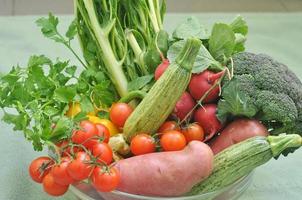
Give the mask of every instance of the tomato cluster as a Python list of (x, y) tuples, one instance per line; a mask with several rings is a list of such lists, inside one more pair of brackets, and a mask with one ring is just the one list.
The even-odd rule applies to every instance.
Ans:
[(44, 191), (50, 195), (55, 196), (63, 195), (68, 189), (70, 184), (87, 179), (89, 178), (96, 189), (102, 192), (108, 192), (114, 190), (118, 185), (120, 181), (119, 171), (115, 167), (110, 165), (113, 161), (113, 153), (111, 147), (107, 144), (110, 137), (110, 133), (106, 126), (102, 124), (95, 124), (89, 121), (82, 121), (78, 130), (73, 131), (71, 138), (67, 140), (62, 141), (54, 146), (58, 155), (55, 160), (49, 157), (40, 157), (32, 161), (29, 167), (29, 174), (34, 181), (38, 183), (42, 183)]
[(174, 121), (168, 121), (164, 123), (159, 129), (157, 134), (153, 137), (145, 133), (141, 133), (135, 136), (131, 141), (131, 146), (130, 144), (131, 152), (135, 155), (140, 155), (155, 152), (158, 145), (163, 151), (176, 151), (181, 150), (190, 142), (194, 140), (200, 141), (204, 141), (204, 133), (203, 128), (199, 125), (195, 123), (191, 124), (186, 127), (182, 128)]

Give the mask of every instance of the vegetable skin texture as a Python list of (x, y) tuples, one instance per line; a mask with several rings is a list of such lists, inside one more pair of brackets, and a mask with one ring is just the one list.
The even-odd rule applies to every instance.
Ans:
[(188, 92), (184, 92), (180, 99), (177, 102), (174, 109), (173, 115), (175, 115), (179, 120), (183, 120), (190, 111), (192, 110), (196, 103), (192, 97)]
[[(221, 121), (228, 119), (235, 116), (243, 116), (256, 118), (260, 120), (270, 129), (272, 134), (286, 133), (291, 134), (301, 134), (302, 126), (302, 84), (298, 77), (285, 65), (275, 61), (270, 57), (266, 55), (249, 53), (246, 52), (235, 55), (233, 59), (234, 65), (234, 78), (230, 81), (225, 83), (222, 94), (223, 99), (218, 103), (218, 116)], [(232, 84), (236, 83), (236, 92), (244, 101), (236, 101), (236, 95), (229, 96), (233, 89)], [(232, 105), (232, 102), (238, 102), (238, 104), (233, 106), (239, 107), (241, 106), (244, 108), (235, 112), (231, 107), (229, 109), (225, 109), (228, 105)]]
[(160, 126), (167, 118), (173, 110), (177, 102), (183, 93), (186, 89), (189, 83), (191, 76), (191, 71), (196, 57), (199, 51), (201, 44), (201, 40), (192, 38), (187, 40), (185, 46), (179, 54), (176, 62), (172, 64), (162, 76), (153, 86), (149, 92), (146, 96), (136, 108), (126, 121), (124, 128), (124, 135), (127, 141), (131, 141), (131, 138), (140, 132), (145, 132), (151, 134), (157, 131)]
[(298, 148), (302, 146), (302, 136), (295, 134), (288, 135), (282, 134), (278, 136), (267, 136), (269, 137), (257, 136), (234, 145), (226, 149), (220, 153), (215, 156), (213, 173), (205, 180), (195, 185), (188, 195), (195, 195), (210, 192), (221, 189), (233, 183), (240, 178), (248, 174), (257, 167), (262, 165), (266, 163), (273, 158), (277, 158), (281, 153), (289, 148)]
[(253, 119), (237, 119), (231, 123), (225, 128), (223, 130), (220, 135), (213, 139), (209, 144), (215, 155), (228, 147), (238, 143), (252, 137), (258, 136), (262, 136), (266, 137), (269, 133), (266, 127), (257, 120)]
[(155, 153), (137, 156), (119, 161), (116, 166), (119, 170), (121, 175), (121, 181), (117, 189), (117, 190), (133, 194), (153, 196), (164, 196), (173, 197), (182, 195), (190, 191), (193, 185), (203, 180), (211, 174), (213, 165), (213, 154), (211, 149), (204, 143), (197, 141), (192, 141), (184, 150), (180, 151)]
[(166, 70), (169, 66), (170, 64), (169, 60), (168, 59), (164, 59), (160, 65), (159, 64), (155, 71), (154, 78), (155, 76), (155, 80), (158, 80), (161, 76)]
[(217, 109), (217, 105), (215, 104), (206, 104), (199, 108), (194, 114), (194, 120), (204, 129), (205, 135), (205, 140), (203, 141), (207, 141), (210, 139), (216, 134), (223, 128), (223, 124), (217, 119), (216, 115)]
[[(218, 73), (215, 73), (211, 71), (207, 70), (206, 70), (199, 74), (194, 74), (191, 79), (189, 86), (189, 89), (190, 93), (195, 100), (199, 100), (215, 83), (215, 81), (219, 79), (224, 73), (223, 71)], [(219, 86), (217, 86), (211, 91), (203, 101), (204, 103), (208, 103), (213, 102), (217, 100), (219, 95)]]

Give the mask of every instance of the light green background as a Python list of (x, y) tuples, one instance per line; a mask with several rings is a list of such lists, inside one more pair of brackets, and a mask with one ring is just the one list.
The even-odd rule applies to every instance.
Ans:
[[(247, 44), (247, 50), (252, 52), (261, 53), (266, 53), (272, 56), (276, 59), (288, 65), (302, 80), (302, 13), (282, 14), (278, 13), (270, 14), (251, 13), (247, 14), (242, 14), (247, 20), (250, 27), (250, 32)], [(42, 200), (53, 199), (43, 193), (40, 185), (33, 183), (29, 178), (27, 171), (27, 167), (31, 160), (42, 153), (37, 153), (32, 150), (31, 144), (25, 141), (21, 132), (14, 133), (11, 127), (1, 122), (0, 129), (0, 200)], [(25, 65), (29, 56), (33, 54), (44, 54), (54, 59), (58, 57), (68, 59), (75, 60), (72, 56), (65, 48), (42, 37), (38, 29), (35, 25), (33, 21), (39, 17), (27, 16), (29, 17), (0, 17), (0, 73), (8, 72), (12, 66), (18, 64)], [(277, 161), (272, 161), (256, 170), (253, 182), (251, 186), (241, 199), (246, 200), (300, 200), (302, 192), (302, 175), (301, 171), (302, 161), (302, 150), (300, 150), (286, 158), (281, 158)], [(205, 14), (193, 14), (199, 17), (202, 23), (209, 25), (216, 21), (230, 21), (236, 14), (209, 13)], [(172, 30), (190, 14), (182, 15), (181, 14), (175, 15), (171, 14), (167, 16), (166, 25), (167, 30)], [(62, 27), (66, 27), (71, 20), (71, 16), (61, 16)], [(71, 200), (76, 198), (69, 193), (59, 199)]]

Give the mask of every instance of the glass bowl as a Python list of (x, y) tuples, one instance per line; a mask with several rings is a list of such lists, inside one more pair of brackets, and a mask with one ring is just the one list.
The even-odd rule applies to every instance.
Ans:
[(209, 193), (201, 194), (192, 196), (174, 197), (153, 197), (137, 195), (127, 193), (119, 191), (115, 191), (108, 193), (97, 192), (90, 184), (86, 183), (78, 183), (71, 186), (70, 189), (80, 200), (234, 200), (239, 198), (244, 192), (250, 186), (254, 172), (251, 173), (244, 177), (238, 180), (232, 184), (220, 190)]

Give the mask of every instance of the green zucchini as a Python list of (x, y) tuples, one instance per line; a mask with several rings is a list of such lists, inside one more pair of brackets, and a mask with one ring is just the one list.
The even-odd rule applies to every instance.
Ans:
[(298, 148), (302, 146), (302, 136), (293, 134), (289, 135), (283, 134), (278, 136), (258, 137), (251, 138), (235, 145), (231, 146), (215, 156), (214, 163), (214, 169), (211, 175), (205, 180), (199, 183), (192, 188), (188, 195), (193, 195), (211, 192), (221, 189), (231, 184), (240, 178), (248, 174), (254, 169), (259, 166), (264, 164), (274, 157), (276, 158), (285, 150), (289, 148)]
[(183, 93), (186, 89), (189, 83), (191, 76), (191, 72), (197, 55), (201, 46), (201, 42), (199, 39), (189, 38), (186, 42), (183, 48), (180, 52), (175, 62), (171, 64), (165, 72), (157, 82), (153, 86), (145, 97), (129, 117), (126, 122), (123, 130), (126, 140), (130, 141), (133, 136), (140, 132), (143, 132), (151, 134), (157, 131), (160, 126), (167, 118), (171, 113), (177, 102)]

